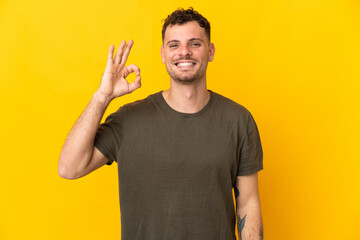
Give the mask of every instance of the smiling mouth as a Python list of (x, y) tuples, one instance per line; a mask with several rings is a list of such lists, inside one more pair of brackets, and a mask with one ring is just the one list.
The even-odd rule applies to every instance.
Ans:
[(179, 62), (174, 64), (179, 67), (192, 66), (196, 64), (197, 63), (191, 62)]

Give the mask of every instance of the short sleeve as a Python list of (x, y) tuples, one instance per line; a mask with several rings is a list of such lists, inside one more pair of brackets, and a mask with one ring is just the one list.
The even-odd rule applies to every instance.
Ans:
[(106, 119), (104, 123), (100, 124), (95, 137), (94, 145), (104, 156), (110, 160), (106, 165), (111, 165), (115, 161), (117, 162), (118, 153), (120, 148), (123, 136), (123, 121), (124, 123), (123, 115), (124, 109), (120, 107), (120, 109), (113, 113), (109, 115)]
[[(251, 114), (249, 112), (245, 126), (239, 126), (243, 129), (242, 134), (242, 141), (240, 145), (239, 164), (237, 174), (239, 176), (249, 175), (259, 171), (263, 169), (263, 154), (261, 142), (259, 132), (256, 124)], [(244, 128), (246, 129), (244, 132)]]

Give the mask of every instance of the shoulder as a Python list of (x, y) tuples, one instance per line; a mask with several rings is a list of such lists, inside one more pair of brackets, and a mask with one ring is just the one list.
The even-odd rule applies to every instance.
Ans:
[(213, 103), (216, 110), (217, 111), (219, 111), (226, 116), (228, 115), (234, 117), (239, 118), (243, 120), (247, 120), (250, 117), (252, 117), (250, 112), (247, 108), (240, 104), (222, 95), (215, 92), (211, 91), (213, 98)]
[(111, 122), (113, 124), (118, 125), (122, 124), (125, 120), (125, 119), (129, 119), (131, 121), (135, 120), (138, 121), (145, 118), (155, 112), (154, 109), (154, 104), (152, 103), (156, 97), (159, 93), (155, 93), (143, 99), (139, 100), (126, 104), (122, 106), (116, 111), (107, 116), (106, 121), (105, 119), (106, 124)]
[(159, 97), (159, 94), (161, 94), (161, 92), (157, 92), (157, 93), (152, 94), (145, 98), (126, 104), (120, 108), (122, 109), (122, 110), (126, 116), (126, 117), (142, 115), (153, 112), (154, 108), (156, 108), (156, 102)]

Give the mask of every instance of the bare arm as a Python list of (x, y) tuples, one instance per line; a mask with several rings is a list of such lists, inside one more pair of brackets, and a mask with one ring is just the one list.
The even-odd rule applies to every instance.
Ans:
[[(58, 165), (58, 172), (61, 177), (69, 179), (75, 179), (84, 176), (107, 163), (109, 160), (99, 151), (94, 146), (94, 140), (100, 122), (107, 107), (112, 100), (123, 95), (130, 93), (141, 86), (140, 80), (141, 80), (139, 68), (135, 65), (124, 66), (129, 55), (133, 42), (130, 40), (125, 49), (126, 42), (123, 40), (113, 60), (114, 45), (110, 46), (107, 63), (99, 88), (92, 98), (90, 102), (73, 127), (68, 135), (61, 152)], [(133, 72), (138, 76), (131, 84), (126, 81), (126, 77)]]
[(235, 190), (237, 219), (239, 240), (263, 240), (263, 230), (261, 212), (260, 205), (260, 201), (258, 191), (258, 178), (257, 173), (246, 176), (239, 176), (237, 177)]

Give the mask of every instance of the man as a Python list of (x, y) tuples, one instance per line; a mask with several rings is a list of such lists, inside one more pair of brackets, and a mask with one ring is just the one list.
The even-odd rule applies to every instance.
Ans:
[[(161, 48), (161, 56), (170, 77), (170, 89), (153, 94), (146, 98), (124, 106), (109, 116), (103, 124), (99, 124), (107, 106), (113, 99), (129, 93), (140, 87), (140, 69), (135, 65), (125, 66), (133, 41), (122, 42), (113, 59), (114, 45), (110, 46), (107, 64), (99, 88), (67, 137), (60, 156), (59, 165), (59, 175), (72, 180), (81, 177), (106, 164), (110, 165), (114, 161), (118, 162), (119, 185), (121, 213), (122, 239), (235, 239), (235, 225), (237, 216), (239, 239), (263, 239), (262, 222), (258, 191), (257, 172), (263, 168), (261, 143), (255, 122), (250, 113), (242, 106), (206, 88), (206, 65), (213, 60), (215, 51), (214, 44), (210, 42), (210, 25), (204, 17), (191, 8), (187, 10), (179, 9), (168, 16), (163, 26), (163, 44)], [(133, 72), (138, 76), (131, 84), (126, 81), (126, 77)], [(234, 188), (236, 199), (236, 215), (234, 207), (232, 191)]]

